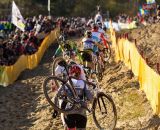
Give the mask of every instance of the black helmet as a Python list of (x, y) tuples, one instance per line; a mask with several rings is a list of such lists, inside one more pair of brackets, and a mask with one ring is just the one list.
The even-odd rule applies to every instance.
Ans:
[(70, 45), (68, 44), (64, 44), (64, 49), (67, 50), (71, 50), (72, 49)]
[(85, 36), (87, 36), (89, 38), (93, 37), (92, 36), (92, 32), (88, 30), (85, 32)]
[(59, 66), (63, 66), (63, 67), (67, 66), (67, 63), (63, 60), (58, 63)]

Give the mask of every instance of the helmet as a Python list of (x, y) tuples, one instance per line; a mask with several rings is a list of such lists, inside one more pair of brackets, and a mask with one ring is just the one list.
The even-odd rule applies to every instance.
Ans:
[(97, 23), (98, 27), (102, 27), (102, 23), (100, 21), (98, 22)]
[(78, 76), (81, 74), (81, 68), (80, 67), (76, 65), (72, 65), (69, 70), (69, 74), (71, 75)]
[(63, 44), (65, 45), (63, 46), (65, 50), (71, 50), (72, 49), (71, 45), (67, 44)]
[(92, 32), (88, 30), (85, 32), (85, 35), (89, 38), (93, 37), (92, 36)]

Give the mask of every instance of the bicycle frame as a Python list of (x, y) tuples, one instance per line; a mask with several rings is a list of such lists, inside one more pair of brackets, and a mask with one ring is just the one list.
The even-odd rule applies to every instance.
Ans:
[[(75, 107), (79, 108), (83, 107), (85, 109), (90, 113), (92, 113), (92, 108), (89, 108), (82, 104), (85, 104), (86, 102), (82, 100), (80, 100), (76, 91), (74, 87), (71, 79), (77, 79), (73, 76), (68, 76), (68, 80), (66, 80), (63, 84), (67, 83), (69, 80), (69, 82), (71, 85), (71, 89), (73, 93), (74, 98), (73, 96), (73, 98), (69, 98), (69, 100), (66, 100), (69, 102), (74, 104), (75, 106)], [(85, 83), (86, 84), (93, 86), (94, 91), (97, 87), (95, 84), (85, 80), (83, 80)], [(96, 98), (95, 95), (94, 98)], [(97, 92), (98, 94), (98, 91)]]

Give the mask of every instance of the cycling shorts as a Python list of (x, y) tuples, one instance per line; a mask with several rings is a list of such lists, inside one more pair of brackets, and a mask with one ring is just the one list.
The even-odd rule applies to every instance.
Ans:
[(76, 128), (74, 127), (79, 128), (86, 128), (87, 118), (86, 117), (79, 114), (70, 114), (66, 116), (65, 115), (64, 121), (65, 119), (65, 122), (68, 128)]
[(92, 62), (92, 54), (91, 54), (88, 52), (83, 52), (82, 57), (82, 59), (85, 63), (85, 61), (90, 62)]

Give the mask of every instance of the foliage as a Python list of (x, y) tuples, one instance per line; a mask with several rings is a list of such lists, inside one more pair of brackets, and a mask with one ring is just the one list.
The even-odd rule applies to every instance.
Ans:
[[(128, 13), (131, 15), (136, 13), (138, 10), (138, 5), (139, 5), (146, 2), (146, 0), (51, 0), (51, 14), (57, 16), (90, 16), (95, 14), (96, 9), (96, 5), (100, 5), (103, 12), (104, 13), (106, 13), (107, 10), (111, 12), (112, 15), (116, 15), (123, 12)], [(47, 15), (48, 14), (47, 7), (47, 0), (15, 0), (16, 3), (20, 9), (23, 15), (27, 16), (30, 15), (34, 15), (43, 14)], [(0, 3), (0, 14), (6, 15), (10, 14), (11, 10), (11, 6), (12, 0), (1, 0)], [(159, 2), (160, 4), (160, 0), (156, 0), (158, 4)]]

